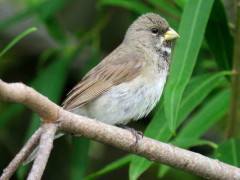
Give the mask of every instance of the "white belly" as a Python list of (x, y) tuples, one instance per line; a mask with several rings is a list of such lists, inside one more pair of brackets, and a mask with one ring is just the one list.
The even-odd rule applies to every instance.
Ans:
[[(167, 75), (167, 71), (162, 71), (156, 78), (149, 83), (139, 79), (142, 77), (138, 77), (131, 81), (126, 83), (123, 83), (112, 88), (108, 91), (93, 101), (74, 110), (73, 112), (91, 118), (96, 119), (108, 124), (127, 124), (131, 120), (137, 120), (147, 115), (154, 107), (159, 100), (161, 96), (166, 79)], [(142, 83), (139, 83), (139, 80), (142, 81)]]

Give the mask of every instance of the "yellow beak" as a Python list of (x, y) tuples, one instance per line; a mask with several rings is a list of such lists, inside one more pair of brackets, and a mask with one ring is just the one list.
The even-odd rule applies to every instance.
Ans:
[(180, 37), (178, 33), (174, 30), (171, 28), (169, 28), (169, 29), (166, 33), (164, 37), (164, 40), (167, 41), (175, 39)]

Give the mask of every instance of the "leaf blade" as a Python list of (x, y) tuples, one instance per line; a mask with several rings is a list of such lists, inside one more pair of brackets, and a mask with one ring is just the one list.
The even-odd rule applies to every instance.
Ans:
[(205, 36), (210, 49), (215, 59), (220, 70), (230, 70), (232, 66), (232, 62), (231, 62), (233, 54), (233, 37), (228, 26), (228, 21), (224, 6), (222, 1), (218, 0), (214, 1), (213, 9), (211, 13), (209, 21), (206, 29), (206, 33)]
[(101, 176), (116, 169), (120, 167), (122, 167), (129, 163), (131, 161), (132, 155), (128, 155), (124, 157), (117, 160), (110, 164), (106, 166), (100, 170), (92, 174), (91, 174), (84, 178), (84, 180), (91, 180)]
[(13, 39), (0, 53), (0, 58), (11, 48), (18, 42), (23, 38), (29, 34), (37, 30), (37, 28), (33, 27), (32, 27), (28, 29), (23, 32)]
[(198, 1), (195, 0), (187, 2), (183, 12), (182, 19), (180, 24), (179, 33), (181, 37), (177, 43), (175, 49), (170, 70), (169, 77), (165, 90), (165, 100), (164, 102), (166, 115), (167, 117), (169, 126), (172, 132), (175, 132), (176, 126), (176, 122), (180, 104), (183, 92), (189, 80), (194, 67), (201, 44), (203, 37), (208, 18), (214, 1), (212, 0), (208, 1), (200, 0)]

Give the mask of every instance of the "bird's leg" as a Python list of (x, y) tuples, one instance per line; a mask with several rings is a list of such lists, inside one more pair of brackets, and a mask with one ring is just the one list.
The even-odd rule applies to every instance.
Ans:
[(135, 145), (135, 146), (138, 145), (139, 141), (139, 139), (140, 141), (143, 136), (143, 133), (141, 131), (137, 131), (134, 129), (122, 124), (121, 124), (117, 125), (117, 126), (127, 130), (131, 132), (135, 137), (136, 138)]

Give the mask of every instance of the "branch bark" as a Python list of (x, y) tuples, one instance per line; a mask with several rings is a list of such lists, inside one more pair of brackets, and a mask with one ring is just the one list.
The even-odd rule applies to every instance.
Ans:
[(7, 168), (5, 168), (1, 177), (0, 176), (0, 180), (5, 180), (10, 178), (16, 170), (24, 161), (35, 147), (36, 147), (39, 142), (39, 141), (41, 134), (42, 129), (40, 127), (32, 136), (20, 151), (14, 158), (10, 163)]
[(69, 133), (81, 135), (84, 137), (108, 144), (118, 148), (141, 156), (153, 161), (162, 163), (208, 179), (219, 179), (225, 180), (227, 179), (240, 180), (240, 169), (238, 168), (204, 156), (187, 150), (181, 149), (170, 144), (163, 143), (146, 137), (143, 137), (136, 148), (131, 148), (135, 141), (135, 137), (128, 131), (117, 127), (102, 123), (102, 122), (73, 114), (62, 109), (32, 89), (22, 84), (17, 83), (7, 84), (0, 80), (0, 101), (16, 102), (19, 103), (24, 104), (38, 113), (40, 117), (50, 119), (54, 122), (58, 122), (59, 129)]
[(27, 180), (40, 180), (42, 176), (48, 160), (53, 144), (54, 136), (57, 130), (57, 128), (56, 124), (52, 123), (44, 123), (42, 129), (43, 132), (41, 136), (39, 147), (36, 158), (33, 165), (28, 177)]

